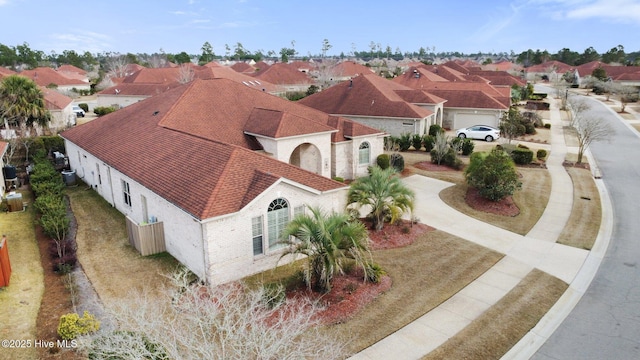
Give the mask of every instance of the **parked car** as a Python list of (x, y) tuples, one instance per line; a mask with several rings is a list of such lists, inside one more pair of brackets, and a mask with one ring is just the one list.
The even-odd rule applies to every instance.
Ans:
[(469, 127), (460, 129), (456, 131), (456, 136), (460, 138), (480, 139), (485, 141), (490, 142), (500, 137), (500, 130), (494, 127), (483, 125), (476, 125)]
[(77, 117), (84, 117), (85, 115), (85, 111), (81, 108), (78, 106), (73, 105), (72, 108), (73, 112), (75, 113)]

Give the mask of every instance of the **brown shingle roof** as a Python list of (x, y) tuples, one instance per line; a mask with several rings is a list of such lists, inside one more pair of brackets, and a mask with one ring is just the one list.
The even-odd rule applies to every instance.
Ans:
[(54, 90), (49, 89), (45, 87), (40, 87), (41, 91), (42, 91), (47, 109), (52, 110), (59, 110), (63, 109), (69, 105), (73, 101), (71, 98), (64, 95)]
[[(65, 131), (62, 136), (99, 158), (103, 161), (199, 219), (205, 219), (238, 211), (269, 186), (284, 178), (320, 191), (342, 188), (342, 184), (251, 150), (247, 138), (242, 131), (256, 106), (282, 112), (298, 120), (302, 129), (306, 126), (303, 122), (314, 122), (313, 127), (333, 122), (334, 118), (315, 110), (247, 87), (226, 79), (210, 80), (197, 80), (127, 107), (83, 125)], [(359, 129), (375, 133), (380, 132), (360, 125)], [(185, 178), (191, 179), (186, 186)], [(351, 121), (342, 119), (343, 124)]]
[(262, 81), (266, 81), (270, 83), (279, 85), (304, 84), (311, 84), (312, 82), (311, 78), (305, 73), (299, 71), (295, 68), (286, 64), (279, 63), (272, 65), (266, 69), (261, 69), (252, 76)]
[(18, 75), (26, 77), (32, 80), (37, 84), (41, 86), (47, 86), (51, 84), (55, 84), (59, 86), (63, 86), (82, 85), (86, 86), (88, 84), (85, 82), (80, 80), (68, 78), (57, 72), (53, 69), (48, 67), (39, 67), (32, 70), (26, 70), (19, 73)]
[(358, 76), (349, 81), (340, 83), (320, 92), (304, 98), (298, 102), (331, 114), (345, 115), (374, 116), (404, 118), (423, 118), (433, 114), (430, 110), (414, 105), (404, 100), (397, 92), (411, 89), (373, 74)]

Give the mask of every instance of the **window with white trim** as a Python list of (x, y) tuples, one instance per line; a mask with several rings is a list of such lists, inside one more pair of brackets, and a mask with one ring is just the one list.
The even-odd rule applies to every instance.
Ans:
[(131, 208), (132, 204), (130, 189), (129, 183), (124, 180), (121, 180), (123, 193), (124, 199), (124, 203)]
[(260, 255), (264, 253), (263, 234), (263, 216), (260, 216), (252, 218), (252, 232), (253, 252), (254, 256), (256, 255)]
[(304, 206), (306, 205), (302, 205), (294, 207), (294, 217), (300, 214), (305, 214), (306, 207)]
[(368, 165), (370, 162), (370, 145), (368, 142), (364, 142), (360, 144), (359, 149), (359, 164), (362, 165)]
[(289, 221), (289, 206), (286, 200), (281, 198), (277, 199), (272, 201), (268, 208), (267, 215), (268, 240), (269, 244), (269, 249), (271, 250), (280, 248), (285, 245), (278, 243), (282, 232)]

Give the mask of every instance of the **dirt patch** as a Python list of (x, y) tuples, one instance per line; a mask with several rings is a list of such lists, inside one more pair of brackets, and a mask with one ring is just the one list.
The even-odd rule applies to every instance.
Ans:
[(585, 162), (579, 163), (566, 160), (563, 162), (563, 166), (569, 168), (575, 168), (586, 169), (590, 169), (590, 165), (589, 164)]
[(516, 216), (520, 214), (520, 210), (514, 202), (512, 197), (508, 196), (499, 201), (492, 201), (485, 198), (480, 195), (477, 189), (469, 187), (466, 194), (465, 199), (466, 203), (471, 207), (476, 210), (504, 216)]

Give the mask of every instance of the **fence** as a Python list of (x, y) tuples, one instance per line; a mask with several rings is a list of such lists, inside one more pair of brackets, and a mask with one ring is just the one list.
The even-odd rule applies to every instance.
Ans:
[(163, 222), (158, 222), (139, 225), (128, 217), (126, 217), (126, 223), (129, 241), (131, 245), (135, 247), (140, 252), (142, 256), (150, 255), (166, 251), (163, 226)]
[(9, 259), (8, 248), (6, 237), (3, 236), (0, 242), (0, 287), (8, 286), (10, 281), (11, 271), (11, 267)]

